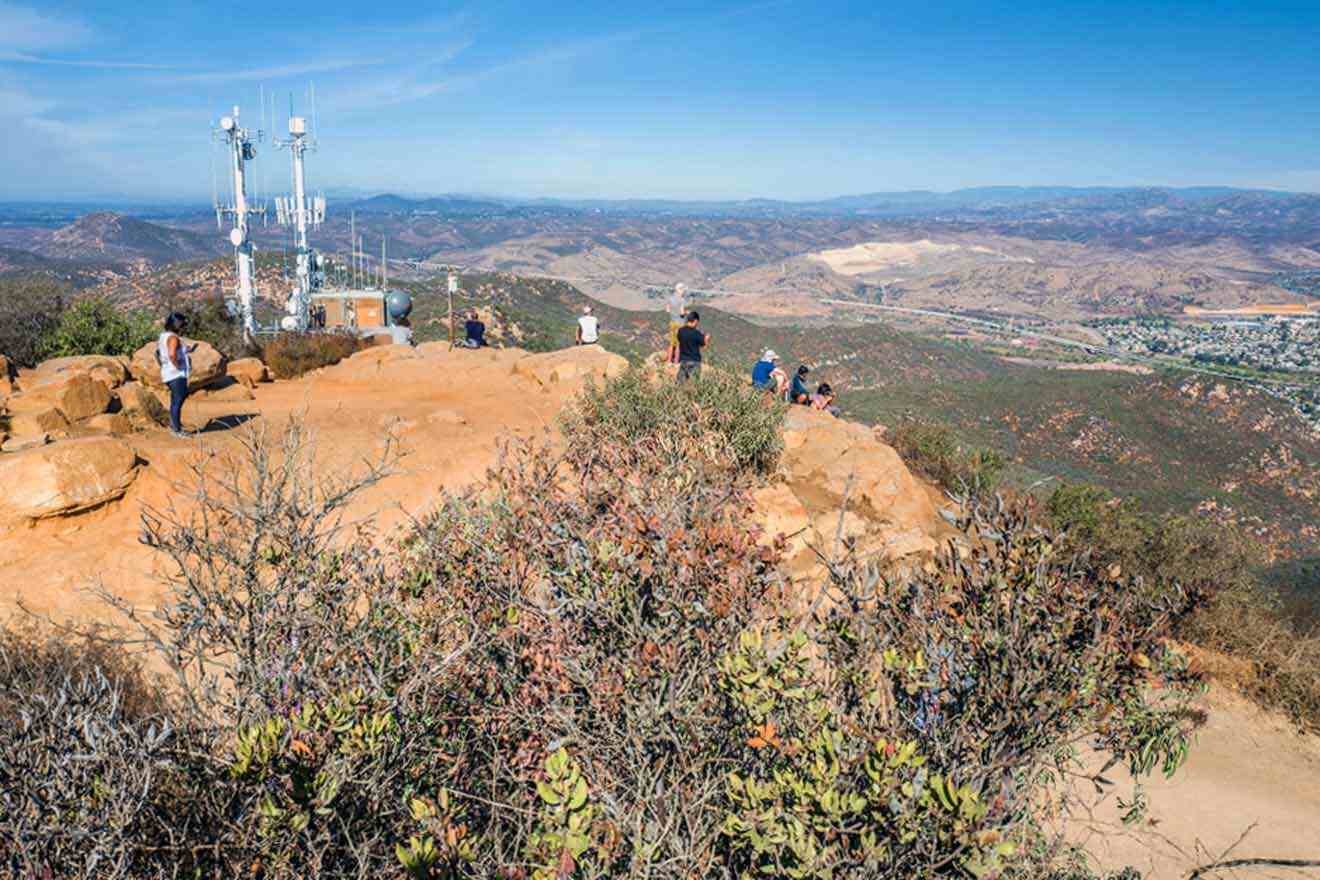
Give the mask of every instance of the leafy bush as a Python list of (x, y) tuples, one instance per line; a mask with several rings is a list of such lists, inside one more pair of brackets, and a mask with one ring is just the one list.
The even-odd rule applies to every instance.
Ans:
[(719, 371), (707, 370), (699, 381), (679, 384), (634, 366), (622, 375), (600, 385), (590, 384), (564, 417), (564, 428), (570, 456), (592, 456), (597, 448), (624, 449), (633, 444), (637, 451), (622, 464), (633, 467), (650, 461), (668, 467), (697, 459), (739, 472), (764, 474), (774, 469), (783, 448), (782, 427), (786, 406), (741, 380)]
[(153, 317), (145, 311), (126, 311), (105, 298), (88, 298), (74, 303), (61, 313), (58, 323), (41, 339), (40, 352), (42, 358), (90, 355), (129, 356), (156, 336), (157, 330)]
[(261, 355), (261, 347), (245, 338), (240, 321), (231, 314), (222, 296), (215, 295), (199, 301), (192, 301), (166, 307), (163, 311), (178, 311), (188, 317), (188, 323), (186, 333), (189, 338), (206, 342), (230, 360)]
[(19, 367), (33, 367), (42, 357), (42, 341), (58, 324), (69, 292), (68, 288), (45, 276), (22, 275), (0, 277), (0, 354)]
[(260, 355), (276, 379), (292, 379), (319, 368), (332, 365), (364, 348), (366, 344), (356, 336), (344, 333), (282, 333), (265, 343)]
[(126, 661), (122, 653), (94, 639), (66, 642), (31, 627), (0, 632), (0, 818), (0, 876), (136, 877), (149, 873), (153, 859), (142, 843), (168, 847), (176, 830), (187, 829), (186, 810), (176, 789), (179, 742), (173, 713), (136, 666)]
[[(0, 815), (0, 841), (28, 834), (18, 872), (102, 876), (167, 874), (350, 877), (656, 878), (1048, 876), (1056, 848), (1034, 821), (1042, 796), (1062, 792), (1063, 771), (1076, 769), (1072, 743), (1092, 739), (1138, 773), (1177, 768), (1186, 748), (1181, 710), (1190, 678), (1165, 636), (1189, 603), (1184, 591), (1102, 571), (1013, 508), (969, 505), (963, 539), (928, 568), (901, 577), (836, 559), (829, 583), (794, 586), (819, 599), (803, 613), (790, 611), (777, 552), (755, 529), (740, 477), (757, 462), (688, 397), (633, 384), (620, 411), (644, 428), (634, 438), (597, 391), (596, 417), (568, 427), (568, 450), (511, 444), (482, 487), (446, 497), (394, 548), (343, 522), (345, 503), (393, 467), (390, 448), (359, 477), (327, 476), (314, 459), (310, 434), (295, 420), (277, 435), (261, 423), (248, 429), (239, 466), (194, 470), (196, 510), (146, 513), (143, 540), (166, 555), (171, 595), (150, 618), (108, 594), (176, 678), (169, 736), (138, 715), (123, 719), (122, 769), (97, 779), (70, 768), (49, 802), (69, 820), (30, 833), (10, 809)], [(78, 806), (85, 790), (107, 805), (141, 792), (131, 821), (86, 831)], [(45, 741), (1, 730), (0, 753), (16, 767), (35, 768)], [(59, 706), (25, 702), (41, 726), (71, 736)], [(688, 420), (643, 410), (676, 402)]]
[(977, 496), (991, 494), (1000, 483), (1005, 462), (1001, 453), (989, 448), (966, 447), (961, 444), (951, 428), (944, 424), (916, 419), (905, 419), (895, 427), (889, 438), (893, 446), (908, 465), (946, 489), (957, 494)]
[(1052, 519), (1068, 532), (1068, 540), (1075, 546), (1089, 548), (1098, 560), (1161, 584), (1176, 580), (1204, 594), (1205, 602), (1178, 627), (1177, 634), (1193, 643), (1250, 663), (1253, 674), (1246, 680), (1234, 682), (1264, 705), (1282, 709), (1296, 721), (1312, 729), (1320, 729), (1320, 630), (1313, 615), (1290, 609), (1278, 589), (1261, 580), (1262, 550), (1249, 538), (1233, 527), (1190, 516), (1150, 514), (1133, 501), (1116, 499), (1101, 488), (1084, 484), (1059, 486), (1045, 506)]

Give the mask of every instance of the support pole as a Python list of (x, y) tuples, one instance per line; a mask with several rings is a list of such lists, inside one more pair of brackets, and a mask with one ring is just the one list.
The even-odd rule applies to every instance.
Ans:
[(455, 344), (455, 330), (453, 306), (453, 295), (457, 287), (457, 277), (452, 271), (448, 274), (447, 285), (449, 325), (449, 334), (450, 350), (452, 350)]

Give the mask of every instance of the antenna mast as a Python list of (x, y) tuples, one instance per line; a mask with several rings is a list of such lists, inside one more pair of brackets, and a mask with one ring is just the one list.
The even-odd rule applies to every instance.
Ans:
[(300, 331), (306, 330), (310, 322), (310, 309), (313, 290), (319, 286), (313, 264), (318, 261), (309, 246), (308, 227), (317, 227), (323, 222), (325, 214), (325, 196), (316, 196), (309, 203), (305, 189), (304, 155), (306, 151), (317, 149), (315, 140), (308, 137), (306, 118), (290, 115), (288, 125), (289, 139), (273, 141), (275, 147), (289, 149), (292, 157), (292, 196), (276, 199), (278, 222), (294, 229), (296, 264), (295, 287), (287, 307), (292, 326), (287, 328)]
[(231, 157), (231, 170), (233, 181), (233, 204), (228, 206), (216, 205), (217, 220), (231, 215), (234, 224), (228, 237), (235, 250), (238, 280), (236, 292), (239, 312), (246, 337), (251, 339), (255, 332), (255, 324), (253, 315), (254, 275), (253, 247), (248, 234), (248, 215), (264, 214), (264, 207), (250, 207), (247, 200), (245, 163), (256, 158), (255, 143), (261, 140), (264, 133), (259, 129), (254, 132), (241, 127), (239, 123), (239, 108), (235, 105), (231, 116), (223, 117), (213, 135), (228, 147)]

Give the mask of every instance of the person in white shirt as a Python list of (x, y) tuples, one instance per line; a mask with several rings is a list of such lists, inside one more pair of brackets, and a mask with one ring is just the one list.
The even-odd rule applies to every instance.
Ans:
[(680, 328), (684, 325), (686, 318), (686, 297), (687, 289), (685, 284), (680, 283), (675, 286), (668, 300), (669, 330), (669, 341), (668, 362), (674, 364), (678, 362), (678, 342), (677, 335)]
[(576, 336), (576, 344), (581, 345), (598, 343), (598, 320), (593, 314), (592, 306), (588, 305), (583, 308), (583, 314), (578, 320)]
[(157, 353), (162, 383), (170, 390), (170, 421), (171, 433), (178, 438), (188, 436), (183, 430), (181, 420), (181, 410), (188, 393), (188, 386), (191, 369), (190, 353), (197, 347), (186, 345), (179, 334), (186, 328), (187, 316), (175, 311), (166, 318), (163, 331), (158, 338)]

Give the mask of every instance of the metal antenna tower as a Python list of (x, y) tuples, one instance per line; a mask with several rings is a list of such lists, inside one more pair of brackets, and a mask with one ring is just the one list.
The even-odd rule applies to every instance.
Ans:
[(223, 206), (217, 201), (215, 207), (218, 224), (226, 216), (232, 217), (234, 225), (229, 234), (230, 241), (235, 249), (238, 279), (237, 292), (238, 308), (245, 334), (250, 339), (256, 330), (253, 313), (254, 283), (253, 247), (248, 232), (248, 219), (250, 215), (264, 215), (266, 208), (249, 206), (246, 191), (246, 162), (256, 158), (255, 144), (263, 138), (264, 132), (260, 130), (252, 131), (241, 127), (239, 123), (239, 108), (235, 105), (231, 116), (224, 116), (212, 136), (226, 145), (231, 155), (231, 170), (233, 182), (233, 204)]
[(319, 270), (314, 277), (316, 259), (308, 244), (308, 227), (319, 227), (324, 220), (327, 204), (323, 195), (314, 196), (309, 202), (305, 189), (304, 156), (307, 151), (316, 149), (316, 139), (308, 135), (306, 118), (290, 115), (288, 124), (289, 138), (272, 141), (275, 148), (289, 148), (292, 158), (292, 196), (276, 198), (277, 218), (281, 225), (293, 227), (295, 235), (296, 272), (295, 285), (287, 310), (295, 326), (287, 329), (306, 330), (309, 324), (312, 293), (318, 285)]

